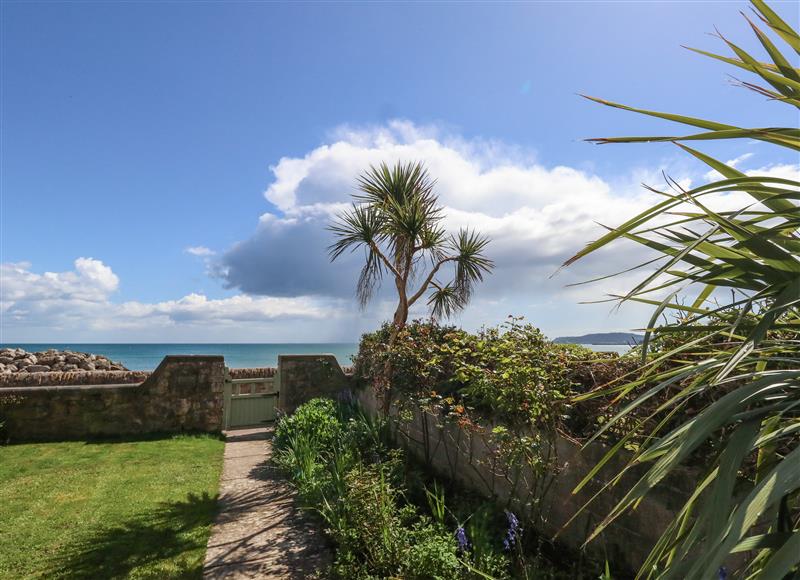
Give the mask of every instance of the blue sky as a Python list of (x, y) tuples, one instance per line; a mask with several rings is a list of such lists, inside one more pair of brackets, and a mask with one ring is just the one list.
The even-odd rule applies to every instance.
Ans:
[[(351, 340), (383, 316), (385, 304), (359, 314), (343, 289), (353, 272), (307, 257), (321, 245), (302, 246), (322, 230), (325, 220), (302, 205), (346, 202), (354, 159), (372, 159), (375, 155), (320, 154), (308, 163), (293, 206), (264, 191), (286, 182), (290, 164), (338, 142), (379, 153), (421, 156), (431, 142), (439, 144), (437, 168), (452, 154), (486, 172), (500, 165), (537, 172), (545, 186), (558, 166), (606, 183), (622, 213), (636, 209), (637, 183), (664, 168), (680, 178), (698, 180), (706, 172), (667, 145), (594, 147), (580, 140), (588, 136), (672, 132), (671, 126), (589, 103), (575, 94), (587, 93), (631, 104), (753, 126), (797, 125), (797, 116), (729, 83), (726, 67), (683, 50), (681, 44), (722, 51), (719, 41), (707, 35), (715, 26), (748, 48), (754, 44), (739, 11), (747, 8), (745, 2), (401, 3), (2, 2), (2, 257), (6, 293), (2, 341), (49, 340)], [(499, 322), (502, 313), (525, 314), (550, 334), (634, 328), (641, 312), (609, 316), (607, 307), (577, 306), (583, 295), (566, 296), (550, 281), (544, 291), (536, 281), (571, 248), (564, 246), (542, 256), (527, 256), (524, 276), (510, 257), (494, 285), (459, 321), (468, 326)], [(576, 181), (540, 206), (510, 194), (499, 200), (496, 215), (451, 191), (443, 195), (456, 210), (495, 218), (550, 208), (582, 186)], [(797, 159), (759, 145), (736, 142), (707, 150), (725, 160), (746, 155), (751, 168), (797, 164)], [(185, 308), (171, 304), (191, 295), (229, 302)], [(797, 3), (775, 3), (787, 21), (800, 19)], [(309, 227), (293, 237), (280, 233), (299, 222)], [(575, 251), (592, 236), (567, 240)], [(246, 318), (254, 310), (268, 312), (262, 320)], [(584, 271), (603, 269), (602, 260)], [(283, 179), (270, 168), (285, 168)], [(200, 257), (186, 250), (203, 247)]]

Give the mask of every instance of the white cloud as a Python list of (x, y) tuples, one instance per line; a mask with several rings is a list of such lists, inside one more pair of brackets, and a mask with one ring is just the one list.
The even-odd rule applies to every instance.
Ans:
[(185, 252), (194, 256), (203, 257), (208, 257), (212, 256), (216, 254), (216, 252), (204, 246), (190, 246), (185, 249)]
[[(55, 340), (55, 331), (63, 331), (73, 341), (76, 329), (85, 329), (88, 337), (111, 336), (117, 329), (123, 342), (133, 336), (146, 340), (273, 340), (351, 340), (392, 315), (392, 286), (386, 283), (368, 312), (358, 313), (353, 296), (363, 256), (356, 252), (330, 264), (327, 249), (333, 238), (326, 228), (335, 214), (348, 206), (357, 176), (372, 163), (423, 160), (436, 180), (447, 228), (472, 227), (492, 237), (487, 252), (497, 265), (494, 273), (478, 288), (470, 308), (455, 320), (467, 327), (498, 323), (510, 314), (523, 314), (551, 335), (637, 328), (645, 324), (649, 308), (637, 305), (614, 314), (610, 304), (580, 306), (576, 303), (626, 291), (645, 274), (633, 272), (592, 285), (567, 288), (567, 284), (617, 272), (642, 262), (649, 256), (634, 243), (620, 243), (592, 255), (551, 278), (561, 263), (605, 231), (599, 224), (615, 226), (660, 199), (639, 184), (661, 185), (663, 168), (685, 189), (703, 181), (703, 166), (661, 162), (652, 167), (632, 168), (610, 180), (573, 167), (543, 165), (532, 152), (492, 140), (468, 140), (435, 127), (397, 121), (367, 128), (339, 127), (328, 142), (299, 157), (284, 157), (271, 168), (274, 177), (263, 195), (279, 211), (261, 214), (253, 234), (218, 255), (207, 246), (188, 246), (185, 252), (202, 258), (207, 270), (238, 294), (218, 299), (197, 293), (161, 302), (113, 301), (120, 281), (108, 266), (92, 258), (79, 258), (71, 271), (56, 273), (35, 273), (27, 263), (3, 264), (0, 306), (5, 326), (21, 329), (42, 328), (37, 340)], [(730, 210), (753, 202), (746, 194), (736, 192), (703, 198), (715, 210)], [(799, 165), (784, 164), (744, 170), (749, 174), (761, 174), (800, 179)], [(748, 153), (729, 162), (735, 166), (754, 161)], [(417, 304), (413, 315), (425, 315), (424, 304)]]
[[(610, 293), (621, 294), (645, 275), (639, 271), (591, 285), (565, 289), (564, 285), (630, 268), (650, 257), (641, 246), (623, 242), (592, 255), (550, 279), (561, 263), (605, 231), (599, 224), (614, 227), (662, 198), (640, 186), (644, 183), (658, 187), (664, 185), (663, 170), (684, 190), (703, 182), (703, 166), (682, 158), (665, 160), (652, 167), (629, 168), (611, 181), (573, 167), (542, 165), (533, 153), (495, 141), (467, 140), (432, 126), (422, 127), (406, 121), (393, 121), (386, 125), (358, 128), (343, 126), (332, 132), (330, 141), (298, 157), (284, 157), (271, 168), (274, 178), (263, 194), (280, 212), (263, 214), (253, 235), (222, 254), (215, 269), (228, 286), (247, 293), (274, 295), (320, 294), (351, 300), (362, 258), (358, 253), (344, 257), (332, 265), (328, 261), (326, 249), (333, 239), (325, 227), (355, 192), (356, 177), (370, 165), (400, 161), (424, 161), (437, 183), (437, 192), (445, 210), (445, 224), (451, 231), (464, 226), (478, 229), (493, 238), (487, 252), (497, 265), (494, 273), (479, 287), (472, 305), (459, 319), (470, 326), (496, 322), (508, 314), (525, 314), (557, 333), (570, 326), (574, 331), (628, 328), (645, 324), (642, 308), (634, 308), (615, 322), (608, 318), (609, 305), (585, 307), (575, 305), (578, 300), (596, 300)], [(744, 192), (704, 197), (711, 207), (724, 210), (742, 207), (752, 201)], [(392, 286), (387, 283), (375, 306), (363, 316), (375, 322), (391, 312)], [(786, 177), (798, 174), (798, 165), (771, 166), (757, 171)], [(735, 166), (745, 163), (753, 156), (748, 153), (728, 162)]]
[(63, 300), (81, 302), (91, 302), (104, 299), (118, 289), (119, 279), (101, 260), (80, 257), (74, 261), (74, 270), (60, 273), (46, 272), (39, 274), (30, 271), (31, 264), (25, 262), (0, 264), (0, 277), (2, 277), (1, 301), (6, 309), (11, 308), (15, 303), (48, 300)]
[(787, 179), (789, 180), (800, 181), (800, 164), (773, 164), (754, 169), (745, 171), (746, 174), (750, 176), (763, 176)]
[[(800, 164), (771, 164), (752, 169), (746, 169), (742, 171), (748, 176), (757, 176), (776, 177), (795, 180), (796, 181), (800, 180)], [(750, 159), (756, 155), (752, 152), (748, 152), (725, 162), (727, 166), (741, 170), (742, 172), (741, 163)], [(715, 170), (711, 170), (704, 174), (704, 178), (708, 181), (720, 180), (724, 176)]]
[(130, 330), (144, 331), (144, 335), (156, 340), (165, 329), (176, 328), (187, 332), (194, 327), (193, 339), (204, 339), (196, 330), (213, 332), (215, 328), (228, 327), (244, 331), (278, 321), (314, 321), (335, 319), (341, 315), (341, 305), (333, 300), (303, 296), (289, 297), (258, 297), (237, 295), (225, 298), (211, 299), (201, 294), (192, 293), (179, 299), (150, 303), (135, 301), (114, 302), (112, 298), (118, 288), (119, 278), (101, 261), (89, 258), (77, 258), (71, 271), (35, 273), (29, 263), (10, 263), (1, 265), (3, 331), (48, 328), (58, 333), (65, 330), (75, 336), (87, 332)]
[[(560, 263), (603, 232), (596, 222), (612, 224), (645, 208), (652, 197), (633, 180), (618, 191), (600, 177), (566, 166), (546, 167), (536, 162), (534, 154), (493, 141), (463, 139), (447, 135), (435, 127), (420, 127), (405, 121), (394, 121), (385, 126), (362, 128), (342, 127), (333, 133), (335, 141), (321, 146), (298, 158), (282, 158), (272, 169), (274, 179), (265, 192), (265, 198), (280, 209), (283, 215), (263, 214), (254, 235), (223, 254), (217, 271), (229, 285), (248, 293), (291, 295), (300, 292), (351, 297), (361, 256), (348, 257), (333, 265), (327, 263), (326, 246), (333, 240), (325, 228), (335, 213), (348, 204), (357, 176), (373, 163), (423, 160), (437, 183), (437, 192), (444, 207), (447, 228), (472, 227), (491, 235), (492, 241), (488, 251), (498, 266), (481, 295), (496, 298), (508, 293), (511, 288), (530, 289), (557, 269)], [(304, 264), (301, 273), (295, 268), (291, 277), (270, 275), (277, 271), (285, 271), (293, 264)]]

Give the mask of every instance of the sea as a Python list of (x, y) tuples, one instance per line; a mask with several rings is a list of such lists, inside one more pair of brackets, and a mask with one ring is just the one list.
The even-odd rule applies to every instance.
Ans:
[[(278, 354), (333, 354), (342, 366), (350, 365), (358, 349), (358, 343), (188, 343), (184, 344), (172, 343), (155, 344), (147, 343), (0, 343), (0, 348), (21, 348), (30, 352), (37, 352), (51, 349), (90, 353), (103, 355), (131, 370), (154, 370), (166, 355), (181, 355), (188, 354), (224, 356), (226, 365), (231, 368), (273, 367), (277, 365)], [(584, 345), (601, 353), (609, 351), (622, 354), (631, 348), (626, 345)]]

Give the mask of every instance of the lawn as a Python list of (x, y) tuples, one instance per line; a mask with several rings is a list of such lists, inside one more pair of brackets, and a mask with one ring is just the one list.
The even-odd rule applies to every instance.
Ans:
[(46, 577), (93, 578), (200, 578), (205, 549), (214, 515), (224, 443), (216, 437), (197, 435), (133, 441), (103, 441), (24, 444), (0, 447), (0, 578)]

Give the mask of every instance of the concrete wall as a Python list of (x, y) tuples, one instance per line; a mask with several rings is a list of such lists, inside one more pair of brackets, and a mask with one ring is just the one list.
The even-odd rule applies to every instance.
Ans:
[(7, 431), (14, 440), (58, 440), (105, 436), (131, 435), (158, 432), (204, 431), (211, 432), (221, 430), (223, 411), (224, 360), (222, 356), (167, 356), (153, 373), (139, 384), (100, 385), (34, 386), (0, 389), (0, 412), (5, 418)]

